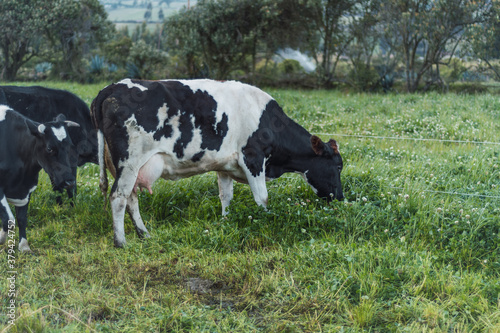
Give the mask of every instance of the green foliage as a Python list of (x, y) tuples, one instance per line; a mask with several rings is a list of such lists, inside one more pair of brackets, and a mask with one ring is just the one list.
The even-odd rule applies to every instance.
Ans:
[(303, 67), (300, 64), (297, 60), (291, 59), (286, 59), (279, 63), (278, 65), (278, 69), (281, 73), (286, 74), (292, 74), (303, 73), (304, 71)]
[(0, 11), (2, 32), (0, 35), (0, 46), (1, 54), (0, 58), (1, 74), (0, 79), (10, 80), (14, 80), (20, 67), (36, 55), (40, 53), (43, 42), (42, 34), (48, 22), (47, 18), (51, 12), (50, 4), (42, 0), (2, 0), (0, 3)]
[(127, 60), (129, 64), (130, 64), (137, 69), (133, 76), (135, 78), (154, 79), (157, 72), (160, 67), (166, 63), (167, 59), (166, 55), (162, 52), (150, 45), (146, 44), (146, 41), (140, 40), (131, 47), (129, 55)]
[(357, 89), (361, 91), (373, 91), (380, 86), (380, 77), (376, 70), (372, 66), (367, 66), (363, 63), (359, 63), (350, 70), (348, 77), (353, 86)]
[[(269, 205), (267, 210), (257, 207), (248, 186), (236, 183), (229, 215), (221, 217), (216, 175), (211, 173), (177, 181), (159, 181), (153, 186), (154, 194), (140, 193), (141, 214), (153, 237), (144, 241), (138, 238), (128, 217), (124, 220), (128, 243), (125, 249), (113, 248), (113, 230), (109, 208), (105, 211), (98, 186), (98, 166), (86, 165), (78, 170), (78, 193), (74, 208), (67, 202), (57, 207), (48, 176), (43, 173), (30, 205), (28, 234), (33, 254), (16, 254), (17, 322), (9, 331), (108, 331), (135, 332), (144, 330), (182, 332), (304, 332), (405, 332), (497, 332), (500, 328), (498, 305), (500, 294), (500, 221), (499, 217), (500, 155), (498, 145), (429, 141), (420, 141), (426, 139), (500, 142), (500, 104), (496, 95), (485, 94), (472, 96), (449, 94), (352, 94), (323, 90), (309, 91), (275, 89), (267, 91), (283, 106), (285, 112), (311, 132), (318, 133), (325, 139), (333, 136), (339, 143), (345, 166), (342, 177), (346, 201), (328, 203), (318, 198), (299, 175), (289, 174), (268, 183)], [(73, 91), (89, 104), (104, 84), (82, 85), (61, 82), (48, 85)], [(0, 271), (7, 272), (7, 260), (1, 260)], [(0, 291), (6, 290), (7, 279), (0, 279)], [(0, 323), (7, 324), (6, 312), (0, 312)], [(0, 308), (7, 305), (8, 297), (0, 297)]]

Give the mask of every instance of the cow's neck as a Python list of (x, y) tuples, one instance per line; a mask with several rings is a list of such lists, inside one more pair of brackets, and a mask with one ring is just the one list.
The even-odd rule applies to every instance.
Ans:
[(268, 174), (271, 178), (276, 178), (287, 172), (295, 172), (304, 173), (310, 168), (311, 159), (315, 157), (315, 153), (312, 149), (310, 141), (311, 135), (308, 131), (293, 121), (291, 119), (286, 130), (279, 136), (276, 149), (275, 148), (268, 161), (266, 169)]

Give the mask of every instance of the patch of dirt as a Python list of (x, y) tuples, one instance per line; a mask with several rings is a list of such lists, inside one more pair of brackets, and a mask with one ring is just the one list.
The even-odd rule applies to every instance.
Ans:
[(189, 278), (186, 283), (187, 288), (190, 292), (203, 295), (204, 294), (217, 294), (223, 291), (228, 289), (227, 285), (224, 282), (220, 281), (215, 282), (211, 280), (207, 279), (195, 278)]

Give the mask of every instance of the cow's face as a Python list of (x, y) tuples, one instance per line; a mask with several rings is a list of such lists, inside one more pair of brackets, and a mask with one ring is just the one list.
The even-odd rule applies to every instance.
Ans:
[(75, 170), (77, 166), (77, 161), (72, 153), (75, 148), (68, 134), (67, 129), (68, 126), (80, 126), (74, 122), (66, 121), (64, 115), (59, 115), (54, 121), (41, 124), (33, 122), (29, 120), (26, 121), (32, 135), (36, 137), (35, 157), (38, 163), (47, 173), (56, 187), (67, 189), (74, 187), (76, 182), (74, 169)]
[(322, 142), (320, 138), (316, 136), (311, 136), (311, 145), (316, 155), (311, 161), (309, 169), (305, 174), (307, 181), (319, 197), (326, 199), (330, 201), (334, 199), (340, 200), (344, 199), (341, 183), (341, 172), (343, 167), (343, 163), (336, 141), (332, 139), (327, 143)]

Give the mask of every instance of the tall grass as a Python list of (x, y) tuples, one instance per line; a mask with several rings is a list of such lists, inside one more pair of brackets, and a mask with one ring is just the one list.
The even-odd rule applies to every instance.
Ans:
[[(424, 139), (500, 142), (500, 103), (495, 95), (351, 95), (329, 91), (269, 90), (289, 115), (313, 133), (321, 133), (324, 139), (333, 136), (339, 143), (345, 166), (342, 176), (346, 201), (327, 203), (317, 198), (301, 177), (291, 174), (268, 183), (270, 197), (268, 211), (256, 207), (248, 186), (237, 184), (229, 215), (222, 218), (215, 174), (210, 173), (175, 182), (159, 181), (154, 185), (154, 194), (140, 193), (141, 213), (153, 238), (143, 241), (138, 238), (129, 219), (125, 220), (128, 245), (125, 249), (114, 249), (111, 213), (103, 210), (103, 200), (98, 189), (97, 166), (87, 165), (79, 170), (76, 206), (57, 206), (47, 175), (43, 174), (30, 206), (28, 234), (33, 254), (16, 254), (17, 319), (10, 332), (82, 331), (165, 332), (479, 332), (500, 332), (500, 171), (500, 145), (410, 140)], [(82, 85), (48, 84), (73, 91), (89, 103), (104, 85)], [(6, 276), (0, 280), (2, 310), (8, 305)], [(5, 259), (0, 262), (0, 271), (8, 271)], [(7, 324), (8, 318), (1, 313), (0, 324)], [(405, 137), (401, 140), (374, 137)]]

